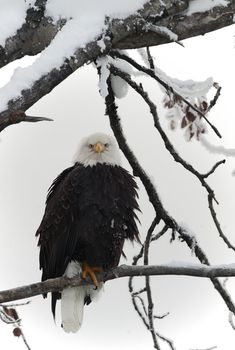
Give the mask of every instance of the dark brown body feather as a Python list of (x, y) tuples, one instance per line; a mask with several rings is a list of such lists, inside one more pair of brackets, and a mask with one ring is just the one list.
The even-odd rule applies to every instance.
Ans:
[[(92, 167), (77, 164), (63, 171), (52, 184), (47, 197), (45, 213), (36, 234), (39, 238), (40, 254), (40, 267), (42, 271), (42, 280), (63, 275), (69, 262), (74, 259), (80, 262), (86, 261), (90, 266), (100, 266), (105, 270), (118, 265), (125, 239), (138, 239), (138, 233), (135, 210), (139, 209), (137, 201), (137, 186), (132, 176), (122, 167), (103, 164), (98, 164)], [(54, 297), (54, 310), (56, 300), (59, 296), (58, 292)]]

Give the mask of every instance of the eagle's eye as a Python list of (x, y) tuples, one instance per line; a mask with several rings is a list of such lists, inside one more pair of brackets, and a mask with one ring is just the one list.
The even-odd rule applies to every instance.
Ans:
[(107, 148), (109, 147), (109, 143), (105, 143), (104, 145), (106, 149)]
[(92, 149), (94, 147), (92, 146), (94, 145), (90, 144), (88, 145), (89, 149)]

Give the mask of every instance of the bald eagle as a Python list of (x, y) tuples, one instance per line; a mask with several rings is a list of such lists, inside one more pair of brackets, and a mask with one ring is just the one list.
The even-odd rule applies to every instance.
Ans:
[(88, 304), (95, 299), (102, 288), (102, 284), (97, 282), (96, 273), (100, 271), (104, 271), (117, 266), (121, 256), (125, 239), (134, 240), (139, 240), (136, 211), (140, 209), (137, 202), (137, 186), (133, 176), (128, 171), (121, 167), (119, 150), (115, 138), (102, 133), (96, 133), (82, 140), (81, 144), (74, 158), (74, 165), (64, 170), (54, 181), (48, 191), (45, 212), (40, 225), (36, 233), (39, 237), (38, 244), (40, 248), (40, 269), (42, 269), (42, 281), (61, 276), (72, 277), (79, 274), (84, 278), (89, 276), (93, 284), (82, 286), (65, 288), (61, 293), (53, 291), (51, 307), (55, 318), (56, 301), (61, 298), (61, 316), (63, 329), (67, 332), (76, 332), (82, 324), (84, 304)]

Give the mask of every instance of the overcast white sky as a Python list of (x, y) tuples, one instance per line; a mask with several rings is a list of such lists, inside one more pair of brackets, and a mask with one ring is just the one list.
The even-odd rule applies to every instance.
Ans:
[[(1, 250), (0, 259), (1, 273), (0, 290), (38, 281), (41, 274), (38, 268), (38, 249), (34, 235), (43, 214), (46, 192), (53, 179), (70, 163), (80, 138), (96, 131), (110, 132), (108, 119), (104, 114), (104, 103), (98, 92), (96, 71), (88, 65), (75, 73), (29, 110), (29, 114), (54, 118), (53, 123), (29, 124), (23, 123), (8, 128), (1, 134), (0, 153), (0, 232)], [(206, 194), (195, 179), (171, 159), (153, 125), (147, 108), (131, 90), (125, 100), (120, 100), (119, 109), (125, 131), (132, 147), (140, 161), (154, 180), (165, 207), (179, 221), (185, 223), (193, 230), (212, 263), (234, 263), (234, 256), (220, 241), (208, 212)], [(58, 350), (75, 348), (84, 349), (152, 349), (151, 336), (145, 329), (132, 307), (127, 287), (127, 279), (107, 283), (104, 294), (100, 300), (85, 309), (84, 323), (78, 334), (68, 335), (54, 324), (50, 312), (50, 299), (44, 300), (40, 297), (33, 298), (30, 306), (19, 308), (19, 312), (23, 319), (24, 331), (32, 350), (48, 349), (52, 346)], [(156, 313), (160, 314), (170, 312), (168, 317), (157, 322), (157, 329), (165, 335), (173, 339), (177, 350), (202, 349), (215, 345), (221, 350), (231, 350), (234, 346), (235, 334), (228, 323), (228, 311), (209, 281), (185, 277), (152, 277)], [(223, 137), (221, 141), (209, 130), (208, 139), (213, 143), (235, 148), (234, 133), (235, 128), (234, 103), (234, 37), (235, 31), (234, 26), (204, 36), (184, 41), (185, 49), (175, 44), (165, 45), (154, 49), (157, 65), (170, 75), (182, 79), (204, 80), (210, 75), (223, 86), (222, 95), (210, 116), (211, 121), (218, 127)], [(231, 157), (209, 180), (217, 195), (220, 205), (217, 209), (218, 216), (226, 233), (234, 244), (234, 202), (235, 178), (231, 176), (235, 166), (235, 160)], [(202, 172), (208, 171), (216, 161), (224, 157), (210, 154), (197, 141), (186, 143), (180, 130), (170, 131), (160, 104), (162, 95), (156, 84), (146, 79), (144, 83), (159, 106), (160, 119), (180, 154)], [(176, 241), (169, 246), (169, 235), (156, 242), (151, 251), (151, 263), (161, 263), (175, 261), (197, 262), (184, 243)], [(2, 349), (25, 349), (22, 339), (13, 338), (11, 326), (0, 325), (0, 336)], [(140, 202), (143, 213), (140, 217), (142, 238), (151, 221), (153, 212), (141, 185)], [(11, 64), (0, 72), (0, 84), (4, 84), (10, 77), (15, 64)], [(128, 263), (139, 247), (127, 245)], [(227, 285), (235, 301), (235, 284), (231, 281)], [(28, 64), (28, 60), (22, 60), (16, 64)], [(124, 166), (129, 168), (127, 162), (123, 159)]]

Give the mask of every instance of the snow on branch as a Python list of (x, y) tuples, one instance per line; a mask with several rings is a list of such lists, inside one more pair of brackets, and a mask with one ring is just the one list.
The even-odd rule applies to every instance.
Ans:
[[(186, 105), (188, 109), (188, 114), (191, 110), (196, 113), (199, 117), (204, 119), (210, 126), (216, 134), (217, 136), (221, 138), (221, 135), (217, 128), (209, 121), (206, 115), (207, 113), (207, 108), (205, 108), (205, 111), (201, 108), (192, 104), (190, 100), (188, 100), (188, 91), (196, 86), (194, 99), (199, 94), (206, 93), (213, 85), (212, 79), (209, 79), (204, 82), (200, 83), (190, 82), (187, 83), (187, 88), (179, 86), (180, 81), (175, 79), (175, 80), (170, 79), (159, 70), (155, 70), (160, 74), (156, 74), (153, 70), (140, 65), (134, 60), (132, 58), (117, 51), (111, 51), (110, 54), (112, 57), (116, 57), (124, 60), (128, 62), (139, 71), (144, 73), (149, 76), (155, 80), (164, 88), (168, 95), (173, 94), (175, 100), (182, 102)], [(200, 87), (199, 89), (198, 84)], [(186, 83), (183, 84), (186, 85)], [(186, 95), (186, 97), (183, 96)]]
[[(21, 0), (16, 4), (8, 3), (6, 9), (5, 8), (6, 5), (2, 6), (0, 17), (1, 24), (0, 47), (0, 68), (13, 61), (21, 58), (27, 55), (35, 55), (41, 52), (44, 48), (48, 46), (58, 31), (59, 31), (65, 22), (59, 20), (56, 24), (52, 22), (50, 18), (45, 15), (45, 10), (46, 0), (36, 0), (35, 3), (27, 0), (24, 4)], [(9, 16), (12, 20), (11, 26), (9, 26)], [(7, 10), (7, 14), (3, 10)]]
[[(140, 0), (124, 6), (116, 4), (115, 10), (105, 9), (99, 6), (99, 12), (87, 6), (85, 16), (81, 15), (78, 1), (75, 10), (69, 14), (59, 13), (55, 1), (37, 0), (32, 7), (28, 6), (25, 21), (13, 36), (5, 39), (5, 44), (0, 45), (0, 67), (14, 60), (27, 55), (34, 55), (41, 52), (41, 54), (31, 66), (16, 70), (10, 82), (1, 89), (0, 114), (0, 131), (12, 124), (9, 118), (9, 111), (21, 110), (25, 111), (81, 66), (95, 60), (100, 55), (114, 48), (136, 48), (154, 45), (159, 45), (176, 39), (181, 40), (196, 35), (202, 34), (232, 24), (235, 11), (234, 1), (227, 1), (227, 6), (218, 2), (216, 6), (206, 11), (187, 14), (186, 10), (192, 1), (184, 0), (179, 1), (167, 0), (163, 1), (153, 0)], [(153, 26), (162, 30), (153, 31)]]
[[(174, 263), (170, 264), (160, 265), (134, 266), (122, 265), (105, 273), (100, 273), (98, 276), (98, 281), (107, 281), (119, 278), (134, 276), (150, 276), (173, 275), (197, 277), (207, 278), (222, 277), (235, 277), (235, 264), (209, 266), (200, 264)], [(17, 300), (19, 300), (50, 292), (60, 291), (69, 286), (77, 286), (89, 283), (90, 282), (77, 276), (72, 278), (60, 277), (24, 286), (2, 291), (0, 291), (0, 304)]]

